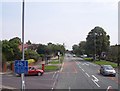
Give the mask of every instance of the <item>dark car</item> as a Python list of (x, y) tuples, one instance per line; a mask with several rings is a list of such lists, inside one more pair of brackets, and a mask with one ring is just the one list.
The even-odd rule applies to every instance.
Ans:
[(105, 75), (109, 75), (116, 76), (116, 72), (112, 66), (110, 65), (101, 65), (100, 70), (100, 74)]

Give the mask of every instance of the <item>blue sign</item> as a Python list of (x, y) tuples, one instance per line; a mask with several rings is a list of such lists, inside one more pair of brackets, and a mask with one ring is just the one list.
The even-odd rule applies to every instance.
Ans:
[(24, 74), (28, 73), (28, 61), (15, 60), (14, 69), (15, 67), (15, 73), (19, 74), (24, 73), (26, 73)]

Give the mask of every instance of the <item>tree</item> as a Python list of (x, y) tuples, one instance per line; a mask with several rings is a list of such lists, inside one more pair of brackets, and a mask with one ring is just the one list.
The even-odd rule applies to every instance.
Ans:
[(82, 41), (79, 43), (79, 47), (80, 53), (81, 55), (86, 54), (86, 41)]
[[(89, 32), (86, 39), (86, 46), (87, 54), (90, 54), (95, 55), (95, 54), (99, 56), (99, 60), (100, 58), (101, 52), (107, 52), (109, 49), (110, 43), (109, 38), (110, 40), (110, 36), (108, 35), (106, 35), (106, 33), (103, 28), (96, 26), (98, 27), (96, 27)], [(95, 56), (94, 57), (95, 59)]]
[(4, 62), (5, 60), (8, 61), (12, 61), (17, 59), (21, 59), (21, 53), (18, 47), (19, 44), (21, 44), (20, 38), (16, 37), (9, 40), (10, 41), (6, 40), (3, 40), (2, 43), (2, 51), (3, 57), (2, 55)]
[(29, 39), (27, 43), (26, 41), (26, 44), (31, 45), (32, 44), (30, 40)]
[(80, 54), (80, 50), (79, 46), (75, 44), (75, 45), (72, 46), (73, 52), (74, 54), (79, 55)]
[(4, 61), (7, 60), (5, 61), (9, 61), (13, 60), (14, 54), (13, 50), (10, 45), (9, 41), (5, 40), (3, 40), (2, 43), (2, 52), (4, 60)]
[(38, 48), (37, 49), (37, 53), (40, 54), (44, 54), (44, 55), (48, 54), (47, 51), (47, 46), (42, 44), (39, 44)]
[(29, 49), (25, 51), (25, 58), (26, 60), (31, 59), (35, 59), (33, 60), (38, 61), (39, 57), (40, 57), (38, 53), (33, 50)]
[(11, 39), (10, 38), (9, 42), (19, 44), (20, 45), (21, 43), (21, 39), (19, 37), (16, 37)]
[(10, 47), (13, 49), (14, 56), (13, 60), (17, 60), (15, 59), (20, 60), (22, 57), (22, 53), (21, 53), (19, 48), (18, 47), (21, 43), (21, 42), (20, 38), (16, 37), (9, 40)]

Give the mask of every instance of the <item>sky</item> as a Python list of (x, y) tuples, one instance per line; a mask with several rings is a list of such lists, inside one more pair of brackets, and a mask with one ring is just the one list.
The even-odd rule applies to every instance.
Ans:
[[(50, 42), (62, 44), (65, 43), (66, 50), (67, 49), (71, 50), (73, 45), (76, 44), (80, 43), (80, 41), (85, 41), (88, 33), (95, 27), (98, 26), (102, 27), (110, 37), (110, 44), (113, 45), (118, 44), (118, 1), (120, 0), (25, 0), (25, 41), (26, 43), (29, 39), (32, 43), (39, 43), (46, 44)], [(22, 13), (21, 15), (22, 9), (22, 5), (21, 0), (5, 0), (1, 2), (0, 3), (0, 29), (2, 30), (0, 34), (2, 40), (6, 39), (8, 40), (16, 36), (21, 38), (22, 36), (22, 22)]]

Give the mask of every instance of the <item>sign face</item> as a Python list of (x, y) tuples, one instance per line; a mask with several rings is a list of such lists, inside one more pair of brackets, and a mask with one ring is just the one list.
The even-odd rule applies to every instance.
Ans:
[(19, 74), (24, 73), (28, 73), (28, 61), (15, 60), (14, 69), (15, 67), (15, 73)]
[(60, 52), (58, 52), (58, 56), (60, 56)]

